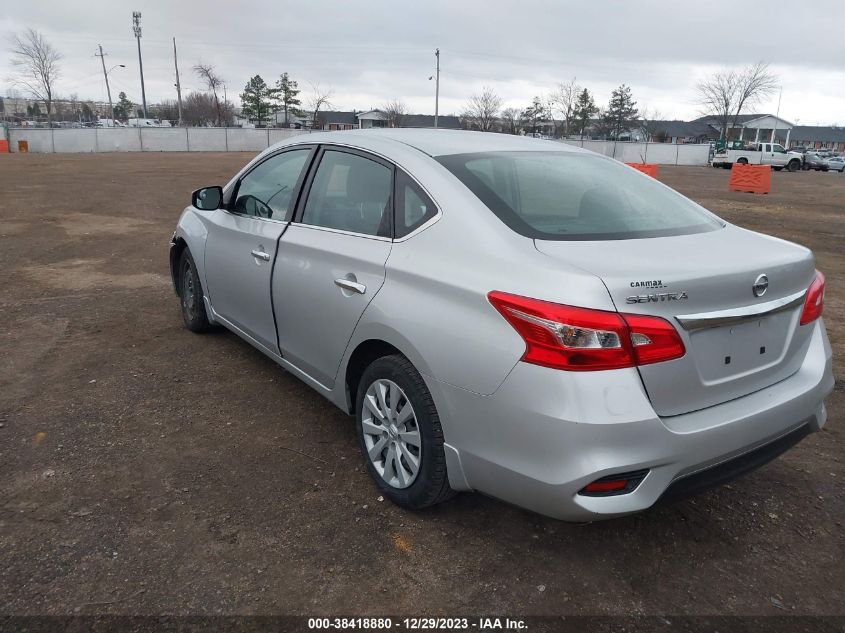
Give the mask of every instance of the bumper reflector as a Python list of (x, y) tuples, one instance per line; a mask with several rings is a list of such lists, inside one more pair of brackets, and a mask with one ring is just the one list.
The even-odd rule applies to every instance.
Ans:
[(610, 475), (599, 479), (589, 484), (580, 490), (578, 494), (584, 496), (609, 496), (627, 494), (634, 491), (640, 484), (649, 472), (646, 468), (646, 470), (642, 470)]

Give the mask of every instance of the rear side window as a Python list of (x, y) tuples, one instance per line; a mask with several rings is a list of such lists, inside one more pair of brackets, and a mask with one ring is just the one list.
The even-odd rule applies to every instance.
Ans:
[(304, 209), (301, 222), (308, 225), (318, 226), (368, 235), (389, 237), (391, 232), (393, 170), (381, 164), (358, 155), (328, 149), (323, 154), (312, 183)]
[(400, 238), (409, 234), (424, 224), (436, 214), (436, 209), (434, 203), (418, 184), (402, 171), (397, 170), (396, 177), (395, 230), (395, 237)]
[(547, 240), (604, 240), (641, 238), (698, 233), (719, 229), (724, 225), (720, 220), (680, 194), (614, 160), (579, 152), (498, 152), (443, 156), (436, 158), (511, 229), (528, 237)]

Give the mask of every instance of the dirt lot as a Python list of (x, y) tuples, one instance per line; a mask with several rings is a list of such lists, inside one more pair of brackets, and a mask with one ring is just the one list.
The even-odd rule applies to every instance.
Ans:
[[(561, 524), (476, 494), (464, 494), (440, 508), (413, 515), (380, 500), (363, 467), (349, 419), (268, 359), (225, 331), (197, 337), (184, 329), (167, 271), (168, 239), (192, 188), (224, 181), (251, 156), (243, 154), (109, 154), (103, 155), (0, 155), (0, 614), (118, 613), (147, 614), (445, 614), (489, 612), (516, 614), (844, 614), (845, 396), (840, 385), (829, 402), (828, 426), (776, 461), (728, 486), (688, 501), (624, 519), (588, 525)], [(840, 382), (845, 365), (845, 174), (774, 173), (772, 195), (728, 194), (726, 170), (661, 167), (661, 179), (733, 222), (811, 246), (828, 280), (826, 316)]]

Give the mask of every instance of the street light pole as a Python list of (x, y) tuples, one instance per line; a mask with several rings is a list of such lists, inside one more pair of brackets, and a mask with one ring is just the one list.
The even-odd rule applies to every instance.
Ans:
[(775, 137), (776, 133), (780, 107), (781, 103), (782, 91), (782, 85), (779, 91), (779, 95), (777, 108), (773, 127), (771, 135), (770, 143), (775, 143)]
[(137, 11), (133, 11), (133, 31), (137, 41), (138, 54), (140, 74), (143, 113), (144, 119), (147, 119), (147, 107), (146, 102), (143, 69), (140, 40), (142, 32), (140, 24), (141, 12)]
[(439, 100), (439, 85), (440, 63), (440, 53), (438, 47), (435, 52), (436, 60), (436, 92), (435, 107), (434, 128), (438, 128)]
[(99, 50), (99, 54), (94, 55), (100, 57), (102, 65), (107, 92), (110, 111), (111, 123), (113, 127), (115, 118), (113, 105), (108, 78), (108, 73), (105, 66), (104, 59), (105, 54), (103, 53), (102, 46), (98, 44)]

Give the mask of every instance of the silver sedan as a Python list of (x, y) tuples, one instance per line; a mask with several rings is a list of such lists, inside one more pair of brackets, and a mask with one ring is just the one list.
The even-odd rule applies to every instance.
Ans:
[(421, 509), (449, 498), (458, 491), (475, 490), (556, 518), (582, 521), (628, 514), (714, 486), (768, 461), (826, 423), (824, 399), (833, 388), (830, 347), (822, 319), (825, 281), (807, 248), (732, 226), (654, 179), (616, 161), (557, 142), (506, 135), (436, 130), (371, 130), (300, 135), (264, 151), (223, 186), (200, 188), (180, 217), (171, 245), (171, 269), (186, 328), (198, 332), (224, 325), (355, 418), (364, 463), (381, 493), (404, 508)]
[(845, 157), (841, 156), (826, 158), (826, 162), (830, 171), (837, 171), (841, 173), (845, 173)]

